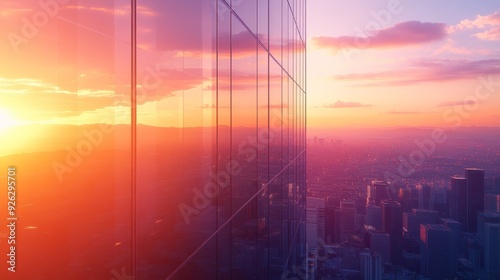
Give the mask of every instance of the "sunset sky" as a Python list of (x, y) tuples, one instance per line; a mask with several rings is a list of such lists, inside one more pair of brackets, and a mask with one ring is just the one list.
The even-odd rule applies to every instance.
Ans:
[[(308, 97), (308, 128), (345, 127), (432, 126), (445, 127), (459, 123), (466, 126), (499, 126), (500, 122), (500, 7), (499, 1), (456, 1), (412, 0), (364, 1), (315, 0), (308, 2), (307, 35), (308, 45), (307, 91)], [(114, 123), (129, 123), (129, 110), (122, 101), (128, 99), (130, 71), (124, 58), (129, 56), (129, 11), (125, 0), (113, 1), (111, 6), (102, 6), (104, 2), (94, 0), (68, 6), (49, 16), (34, 33), (28, 29), (28, 37), (12, 37), (23, 33), (23, 17), (30, 19), (41, 9), (35, 2), (1, 1), (0, 6), (0, 34), (6, 34), (0, 44), (0, 58), (3, 64), (0, 70), (0, 132), (6, 128), (22, 124), (44, 123), (55, 124), (89, 124), (110, 120)], [(159, 71), (169, 79), (154, 97), (146, 96), (139, 106), (139, 123), (196, 126), (210, 125), (212, 118), (206, 114), (212, 106), (211, 83), (206, 77), (211, 75), (212, 60), (206, 50), (212, 48), (204, 34), (181, 34), (183, 29), (167, 30), (169, 39), (175, 36), (187, 36), (182, 59), (175, 43), (158, 41), (151, 29), (158, 28), (154, 5), (162, 5), (157, 3), (152, 6), (140, 6), (138, 15), (141, 25), (139, 31), (139, 76), (147, 77), (149, 65), (160, 58), (170, 69)], [(190, 24), (193, 20), (200, 24), (208, 18), (184, 19), (172, 15), (161, 19), (162, 27), (176, 23)], [(241, 69), (255, 66), (255, 57), (245, 57), (245, 50), (241, 49)], [(179, 108), (192, 106), (191, 115), (200, 115), (200, 119), (190, 119), (180, 115)], [(250, 76), (246, 73), (241, 73), (241, 83)], [(182, 98), (192, 93), (197, 99)], [(70, 20), (78, 17), (78, 25)], [(244, 36), (235, 36), (244, 42)], [(160, 54), (154, 47), (163, 49)], [(232, 32), (239, 32), (235, 26)], [(155, 115), (150, 112), (162, 112)]]
[[(308, 127), (353, 126), (429, 126), (446, 127), (457, 123), (452, 120), (458, 113), (449, 110), (460, 110), (463, 104), (468, 105), (462, 119), (463, 125), (496, 126), (500, 124), (500, 16), (500, 1), (435, 1), (431, 0), (413, 1), (408, 0), (392, 1), (360, 1), (318, 0), (308, 2), (308, 123)], [(497, 82), (488, 98), (486, 86), (478, 91), (483, 98), (476, 105), (474, 96), (480, 77), (489, 78)]]

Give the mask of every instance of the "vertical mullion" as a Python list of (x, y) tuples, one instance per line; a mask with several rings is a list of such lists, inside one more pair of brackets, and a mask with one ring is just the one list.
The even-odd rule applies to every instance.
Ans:
[[(233, 51), (232, 47), (233, 39), (233, 31), (232, 27), (233, 15), (233, 10), (230, 4), (229, 11), (230, 9), (229, 30), (229, 62), (229, 89), (230, 117), (229, 115), (230, 122), (229, 127), (230, 125), (229, 158), (229, 162), (232, 162), (233, 158)], [(233, 266), (232, 268), (233, 260), (233, 251), (232, 242), (233, 238), (232, 233), (233, 224), (232, 219), (229, 222), (229, 245), (230, 249), (229, 258), (229, 277), (232, 278), (233, 272)], [(233, 174), (230, 174), (230, 181), (229, 188), (230, 186), (229, 194), (230, 200), (229, 204), (230, 212), (230, 218), (233, 214), (233, 204), (234, 200), (233, 195)]]
[[(215, 174), (219, 174), (219, 9), (220, 1), (216, 0), (215, 19), (215, 31), (216, 49), (215, 54), (216, 58), (215, 73), (216, 77), (215, 106), (215, 145)], [(216, 244), (216, 270), (215, 275), (218, 279), (220, 266), (219, 261), (220, 256), (219, 253), (219, 241), (220, 237), (218, 233), (215, 240)], [(216, 212), (215, 216), (216, 224), (216, 230), (219, 231), (219, 217), (220, 213), (219, 211), (222, 198), (220, 194), (216, 197)], [(219, 187), (218, 179), (215, 179), (216, 186)]]
[(137, 106), (136, 102), (137, 92), (137, 30), (136, 32), (137, 23), (136, 10), (137, 4), (137, 0), (131, 0), (131, 265), (132, 277), (136, 277), (136, 201), (137, 178), (136, 173), (137, 168), (136, 164), (137, 156)]

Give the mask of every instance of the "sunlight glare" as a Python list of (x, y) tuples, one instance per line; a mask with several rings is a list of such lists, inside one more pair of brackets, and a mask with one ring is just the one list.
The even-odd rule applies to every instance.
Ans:
[(1, 109), (0, 110), (0, 131), (3, 131), (20, 124), (21, 123), (14, 119), (8, 111)]

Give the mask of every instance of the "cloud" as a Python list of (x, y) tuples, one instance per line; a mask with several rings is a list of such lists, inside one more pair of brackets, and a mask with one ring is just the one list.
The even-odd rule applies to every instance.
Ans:
[(394, 110), (386, 112), (383, 114), (389, 114), (402, 115), (409, 114), (407, 115), (414, 114), (423, 114), (423, 112), (413, 111), (397, 111)]
[(467, 100), (469, 101), (451, 101), (445, 102), (438, 104), (438, 107), (448, 107), (459, 106), (470, 105), (474, 105), (478, 103), (478, 102), (471, 100)]
[(493, 25), (500, 25), (500, 10), (492, 14), (484, 16), (479, 15), (478, 14), (474, 20), (465, 19), (455, 26), (452, 26), (452, 30), (455, 31), (471, 29), (476, 28), (482, 28)]
[(365, 86), (389, 86), (408, 85), (429, 82), (443, 82), (457, 80), (474, 79), (480, 76), (484, 76), (500, 74), (500, 59), (491, 59), (471, 61), (467, 60), (433, 59), (435, 60), (427, 59), (414, 62), (404, 69), (400, 69), (382, 72), (358, 73), (334, 76), (334, 79), (341, 81), (363, 81)]
[[(200, 58), (204, 54), (218, 52), (219, 57), (227, 59), (231, 58), (241, 58), (256, 55), (257, 45), (257, 38), (262, 42), (266, 42), (270, 39), (270, 49), (275, 48), (280, 48), (287, 49), (301, 43), (299, 40), (289, 40), (280, 44), (273, 43), (274, 39), (262, 34), (253, 35), (247, 31), (242, 31), (238, 33), (231, 34), (225, 32), (218, 34), (219, 42), (218, 50), (215, 44), (216, 42), (216, 37), (206, 38), (205, 42), (202, 35), (203, 31), (199, 30), (193, 30), (193, 33), (200, 31), (200, 35), (186, 34), (184, 29), (172, 30), (168, 32), (185, 33), (171, 36), (177, 36), (178, 40), (171, 40), (172, 37), (167, 36), (163, 36), (155, 42), (159, 48), (163, 50), (174, 51), (176, 57), (189, 57)], [(302, 48), (298, 48), (294, 51), (297, 53), (304, 51)]]
[(203, 88), (206, 90), (211, 90), (215, 91), (217, 88), (222, 91), (227, 91), (231, 90), (236, 91), (242, 91), (251, 90), (249, 91), (263, 90), (267, 91), (268, 82), (272, 85), (276, 83), (281, 83), (282, 77), (281, 75), (274, 75), (260, 74), (257, 77), (255, 73), (250, 73), (241, 71), (237, 71), (233, 69), (233, 74), (228, 71), (219, 71), (219, 80), (218, 84), (212, 83)]
[(468, 48), (457, 46), (456, 41), (450, 38), (448, 38), (445, 44), (432, 53), (434, 54), (432, 55), (438, 55), (444, 53), (450, 53), (462, 55), (477, 55), (475, 54), (484, 55), (488, 55), (492, 54), (492, 50), (483, 48), (478, 49)]
[(288, 104), (284, 103), (285, 104), (279, 104), (263, 105), (259, 106), (259, 108), (263, 108), (263, 109), (267, 108), (272, 109), (283, 109), (281, 108), (285, 109), (288, 108)]
[(500, 10), (489, 15), (483, 16), (478, 14), (474, 20), (466, 19), (462, 20), (459, 24), (449, 27), (449, 32), (453, 33), (466, 30), (479, 29), (484, 30), (481, 32), (473, 34), (478, 39), (491, 41), (500, 40)]
[(476, 37), (483, 40), (491, 41), (500, 40), (500, 27), (495, 27), (497, 28), (494, 28), (475, 34)]
[[(45, 118), (50, 115), (59, 116), (67, 116), (72, 115), (77, 116), (89, 111), (93, 111), (119, 104), (127, 104), (130, 100), (130, 88), (126, 86), (122, 87), (111, 85), (100, 88), (89, 88), (82, 86), (86, 83), (79, 83), (78, 90), (71, 90), (67, 87), (37, 79), (24, 78), (20, 79), (13, 79), (0, 77), (0, 91), (2, 95), (2, 106), (16, 108), (16, 112), (24, 112), (16, 118), (27, 120), (36, 120), (40, 118)], [(207, 79), (202, 76), (202, 69), (192, 68), (186, 68), (182, 70), (176, 69), (160, 69), (156, 71), (139, 71), (138, 80), (137, 101), (138, 105), (174, 96), (179, 91), (194, 89), (202, 84)], [(92, 72), (89, 72), (89, 78), (92, 78)]]
[(203, 104), (203, 106), (199, 106), (196, 108), (207, 109), (216, 109), (214, 108), (225, 109), (230, 108), (230, 106), (225, 106), (221, 105), (217, 106), (216, 104)]
[(70, 91), (53, 84), (47, 83), (40, 80), (24, 78), (22, 79), (10, 79), (0, 77), (0, 92), (2, 92), (2, 106), (10, 108), (15, 108), (16, 118), (23, 120), (36, 120), (46, 118), (50, 116), (63, 116), (78, 115), (85, 111), (91, 111), (113, 104), (115, 97), (115, 91), (108, 89), (97, 90), (91, 89), (80, 89), (77, 91)]
[(373, 33), (368, 36), (361, 34), (365, 36), (351, 36), (327, 37), (323, 36), (313, 37), (313, 43), (320, 48), (328, 48), (334, 50), (353, 48), (380, 48), (384, 49), (401, 47), (422, 44), (443, 39), (447, 36), (446, 25), (442, 23), (436, 23), (413, 21), (408, 21), (406, 22), (402, 22), (390, 27), (372, 32)]
[(467, 48), (457, 47), (455, 41), (451, 40), (453, 39), (448, 39), (444, 45), (433, 53), (436, 54), (440, 54), (446, 52), (448, 52), (463, 55), (468, 55), (473, 54), (473, 51), (472, 50)]
[[(148, 102), (158, 100), (175, 95), (175, 92), (193, 89), (203, 84), (203, 82), (209, 80), (209, 77), (203, 77), (203, 69), (199, 68), (186, 68), (182, 69), (162, 68), (153, 69), (152, 67), (148, 66), (144, 68), (140, 67), (137, 75), (138, 79), (138, 84), (137, 101), (139, 105)], [(127, 90), (116, 94), (127, 96), (130, 94)]]
[[(71, 5), (69, 6), (65, 6), (64, 8), (69, 10), (74, 9), (81, 11), (95, 12), (113, 15), (118, 15), (122, 16), (126, 15), (130, 15), (130, 6), (123, 6), (119, 8), (112, 7), (98, 6)], [(153, 10), (147, 7), (138, 5), (137, 8), (137, 14), (144, 16), (154, 16), (157, 14)]]
[(13, 1), (4, 0), (0, 1), (0, 17), (6, 17), (13, 16), (25, 13), (31, 12), (34, 10), (33, 7), (29, 7), (26, 3), (19, 3), (22, 1)]
[(332, 104), (324, 105), (323, 108), (351, 108), (366, 107), (370, 107), (373, 105), (358, 103), (360, 102), (346, 102), (338, 100), (338, 101)]

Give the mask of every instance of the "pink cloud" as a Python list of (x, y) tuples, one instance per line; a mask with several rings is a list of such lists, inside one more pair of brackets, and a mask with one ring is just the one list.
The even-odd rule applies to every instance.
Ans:
[(476, 37), (480, 39), (485, 40), (491, 41), (500, 40), (500, 26), (498, 27), (489, 29), (489, 30), (475, 34)]
[(360, 102), (346, 102), (338, 100), (338, 101), (332, 104), (324, 105), (323, 108), (351, 108), (366, 107), (370, 107), (373, 105), (358, 103)]
[[(219, 56), (227, 59), (230, 55), (234, 58), (238, 58), (256, 55), (257, 40), (253, 35), (246, 31), (243, 31), (235, 34), (223, 33), (219, 34), (219, 41), (224, 43), (219, 43)], [(170, 37), (166, 36), (158, 39), (157, 43), (161, 46), (162, 50), (171, 50), (176, 51), (176, 56), (197, 57), (201, 57), (204, 53), (216, 51), (216, 39), (212, 37), (212, 41), (204, 45), (202, 41), (203, 37), (199, 36), (183, 35), (180, 40), (170, 40)], [(283, 49), (291, 48), (300, 41), (288, 40), (288, 42), (284, 42), (278, 46), (273, 46), (270, 48), (279, 48), (283, 47)], [(257, 34), (258, 39), (262, 42), (266, 42), (268, 40), (268, 36), (263, 34)], [(295, 52), (301, 52), (305, 49), (297, 48)], [(229, 43), (231, 40), (231, 46)]]
[[(74, 5), (69, 5), (71, 6), (66, 6), (63, 8), (68, 9), (75, 9), (81, 11), (95, 12), (114, 15), (130, 15), (130, 7), (128, 6), (124, 6), (120, 8), (100, 6), (94, 6)], [(138, 5), (140, 6), (137, 6), (137, 12), (139, 15), (148, 16), (154, 16), (155, 12), (151, 9), (147, 7)]]
[[(236, 71), (231, 74), (229, 71), (220, 71), (219, 74), (219, 84), (213, 83), (203, 88), (206, 90), (210, 90), (214, 91), (218, 89), (221, 90), (227, 91), (231, 90), (236, 91), (245, 91), (249, 90), (254, 91), (258, 90), (262, 90), (263, 85), (267, 91), (267, 83), (274, 83), (281, 82), (283, 76), (279, 75), (266, 75), (262, 74), (257, 77), (254, 73), (236, 72)], [(232, 79), (232, 84), (231, 81), (231, 77)]]
[(34, 11), (37, 7), (32, 4), (34, 3), (26, 3), (26, 1), (22, 2), (23, 1), (17, 1), (3, 0), (1, 1), (0, 2), (0, 17), (19, 16), (19, 14), (23, 14)]
[(470, 101), (452, 101), (440, 103), (438, 106), (441, 107), (448, 107), (459, 106), (470, 105), (474, 105), (478, 103), (472, 100), (468, 100)]
[(206, 109), (213, 109), (217, 108), (222, 109), (226, 109), (231, 108), (230, 106), (226, 106), (220, 105), (217, 106), (216, 104), (203, 104), (203, 106), (197, 106), (197, 108)]
[(500, 10), (492, 14), (484, 16), (479, 15), (473, 20), (466, 19), (461, 21), (460, 23), (453, 27), (452, 28), (453, 31), (464, 30), (476, 28), (483, 28), (494, 25), (500, 25)]
[(336, 80), (347, 81), (359, 81), (364, 83), (361, 85), (369, 86), (373, 85), (378, 86), (387, 86), (408, 85), (427, 82), (442, 82), (467, 79), (474, 79), (480, 76), (484, 76), (500, 74), (500, 59), (492, 59), (472, 61), (466, 60), (449, 60), (438, 59), (434, 60), (421, 60), (408, 65), (406, 69), (400, 69), (382, 72), (358, 73), (342, 75), (338, 75), (334, 77)]
[(457, 47), (455, 41), (451, 40), (453, 39), (448, 38), (445, 44), (440, 48), (433, 53), (436, 54), (440, 54), (446, 52), (448, 52), (463, 55), (469, 55), (475, 53), (470, 49), (461, 47)]
[(423, 112), (413, 111), (397, 111), (394, 110), (390, 111), (384, 113), (386, 114), (391, 114), (402, 115), (409, 114), (407, 115), (412, 114), (423, 114)]
[(478, 39), (491, 41), (500, 40), (500, 10), (492, 14), (484, 16), (478, 15), (475, 19), (471, 20), (467, 19), (463, 20), (458, 24), (449, 28), (450, 33), (467, 30), (476, 29), (482, 29), (483, 31), (473, 35)]
[(447, 36), (446, 25), (442, 23), (434, 23), (414, 21), (408, 21), (406, 22), (402, 22), (390, 27), (376, 31), (369, 35), (364, 37), (356, 36), (327, 37), (323, 36), (313, 37), (313, 43), (320, 48), (327, 48), (335, 50), (350, 48), (394, 48), (421, 44), (443, 39)]

